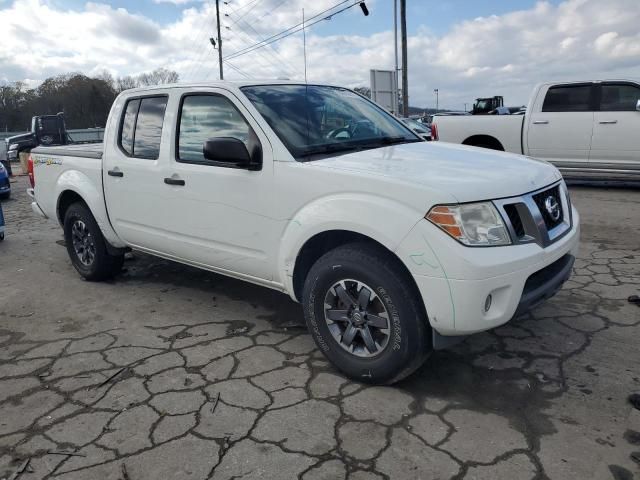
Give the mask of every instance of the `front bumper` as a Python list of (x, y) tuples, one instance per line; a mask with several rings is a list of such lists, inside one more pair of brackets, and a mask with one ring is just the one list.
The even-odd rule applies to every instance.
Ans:
[[(557, 241), (544, 248), (534, 243), (501, 247), (473, 248), (460, 245), (427, 221), (420, 221), (404, 240), (396, 252), (410, 270), (421, 293), (431, 325), (437, 336), (461, 336), (488, 330), (504, 324), (557, 292), (570, 275), (573, 260), (577, 255), (580, 233), (578, 212), (572, 208), (573, 225), (570, 231)], [(490, 306), (486, 309), (488, 295), (491, 295)]]

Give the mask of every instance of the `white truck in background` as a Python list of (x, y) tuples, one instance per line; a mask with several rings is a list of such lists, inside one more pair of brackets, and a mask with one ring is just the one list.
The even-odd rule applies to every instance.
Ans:
[(406, 376), (420, 366), (433, 348), (444, 348), (463, 336), (497, 327), (553, 295), (570, 276), (579, 241), (579, 219), (559, 171), (547, 162), (486, 150), (425, 142), (389, 113), (355, 92), (340, 87), (279, 82), (255, 83), (218, 83), (164, 86), (125, 91), (116, 98), (106, 125), (103, 145), (39, 147), (31, 151), (32, 210), (61, 224), (70, 261), (83, 278), (99, 281), (119, 273), (126, 249), (133, 249), (282, 291), (302, 303), (307, 326), (318, 347), (338, 369), (361, 381), (389, 384)]
[(432, 126), (432, 138), (442, 142), (457, 143), (526, 155), (551, 162), (568, 178), (640, 182), (640, 83), (628, 80), (608, 80), (604, 81), (558, 82), (539, 84), (534, 88), (525, 115), (447, 116), (438, 116)]

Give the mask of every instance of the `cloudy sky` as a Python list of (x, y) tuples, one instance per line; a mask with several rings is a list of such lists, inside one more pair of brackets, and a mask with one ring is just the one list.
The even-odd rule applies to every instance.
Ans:
[[(598, 78), (640, 78), (640, 0), (481, 0), (408, 0), (410, 104), (431, 107), (435, 101), (433, 90), (439, 88), (441, 106), (458, 109), (478, 96), (503, 95), (509, 105), (525, 104), (532, 86), (538, 81)], [(183, 81), (215, 80), (218, 74), (217, 55), (208, 41), (215, 29), (215, 2), (199, 0), (108, 0), (89, 2), (82, 0), (0, 0), (0, 82), (26, 81), (31, 86), (51, 75), (73, 71), (95, 74), (105, 70), (116, 76), (139, 73), (161, 67), (177, 70)], [(370, 68), (390, 69), (393, 65), (393, 0), (366, 0), (371, 16), (365, 17), (357, 6), (318, 23), (307, 30), (308, 79), (350, 86), (368, 86)], [(300, 22), (303, 8), (308, 19), (337, 4), (350, 5), (355, 0), (232, 0), (221, 3), (224, 55), (231, 55)], [(224, 71), (227, 78), (304, 78), (302, 34), (296, 34), (262, 49), (229, 59)]]

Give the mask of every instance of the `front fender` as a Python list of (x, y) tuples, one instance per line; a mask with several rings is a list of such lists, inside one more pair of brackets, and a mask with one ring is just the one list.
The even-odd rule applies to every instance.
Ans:
[(278, 266), (278, 274), (288, 293), (295, 299), (292, 279), (297, 257), (305, 243), (318, 234), (335, 230), (357, 233), (370, 238), (383, 245), (393, 253), (416, 223), (423, 217), (424, 213), (397, 201), (366, 194), (340, 194), (315, 199), (296, 212), (286, 225), (279, 245)]
[[(67, 170), (58, 177), (55, 190), (56, 206), (56, 217), (59, 210), (60, 199), (65, 192), (72, 191), (81, 197), (88, 206), (98, 224), (105, 238), (113, 247), (120, 248), (126, 247), (126, 245), (118, 236), (110, 224), (102, 190), (96, 187), (96, 181), (91, 179), (88, 175), (77, 170)], [(98, 179), (98, 185), (102, 186), (102, 179), (100, 175)], [(64, 220), (59, 218), (60, 222)]]

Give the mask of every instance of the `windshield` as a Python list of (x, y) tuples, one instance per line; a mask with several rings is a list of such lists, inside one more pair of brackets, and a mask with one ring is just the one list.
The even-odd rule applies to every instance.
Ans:
[(376, 148), (397, 143), (422, 141), (405, 126), (378, 106), (359, 95), (347, 89), (335, 87), (307, 85), (263, 85), (243, 87), (243, 92), (263, 116), (287, 148), (296, 159), (303, 160), (313, 155), (331, 154), (367, 148)]

